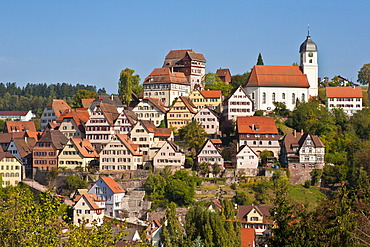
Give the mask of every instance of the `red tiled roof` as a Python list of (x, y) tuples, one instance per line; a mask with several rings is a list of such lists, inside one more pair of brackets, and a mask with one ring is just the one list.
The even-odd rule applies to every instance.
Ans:
[(170, 68), (155, 68), (148, 77), (146, 77), (143, 83), (143, 84), (164, 83), (168, 83), (183, 84), (188, 85), (190, 84), (184, 73), (180, 72), (171, 72)]
[(106, 207), (99, 206), (96, 202), (100, 202), (101, 201), (96, 194), (85, 194), (81, 197), (84, 198), (86, 200), (92, 209), (102, 209)]
[(140, 120), (140, 121), (144, 128), (146, 128), (149, 132), (154, 133), (156, 128), (156, 127), (152, 121), (150, 120)]
[(82, 104), (83, 108), (89, 108), (94, 100), (96, 99), (93, 98), (91, 99), (81, 99)]
[(326, 87), (326, 96), (329, 97), (351, 97), (351, 98), (355, 97), (362, 98), (362, 88), (360, 87)]
[(72, 138), (71, 139), (71, 140), (77, 148), (80, 153), (83, 157), (88, 157), (90, 158), (99, 157), (99, 154), (97, 153), (88, 139)]
[(203, 96), (205, 98), (221, 98), (222, 92), (221, 90), (199, 90), (199, 91)]
[(188, 109), (190, 112), (195, 114), (196, 113), (197, 113), (196, 107), (193, 103), (189, 98), (190, 97), (181, 96), (179, 97), (180, 99)]
[(72, 108), (63, 100), (57, 99), (53, 99), (53, 100), (49, 102), (46, 106), (47, 107), (52, 107), (54, 111), (57, 118), (66, 110)]
[(56, 120), (56, 123), (62, 123), (65, 118), (73, 118), (74, 122), (79, 126), (80, 126), (86, 123), (88, 120), (90, 116), (87, 108), (77, 108), (75, 109), (68, 109), (63, 112)]
[(114, 193), (122, 193), (126, 192), (121, 186), (110, 177), (101, 177), (101, 178)]
[(170, 128), (156, 128), (154, 132), (154, 136), (157, 137), (170, 137), (172, 133), (172, 129)]
[(245, 117), (237, 117), (237, 129), (239, 134), (244, 133), (251, 133), (270, 134), (278, 134), (278, 132), (274, 119), (271, 117), (248, 116), (247, 116), (243, 116)]
[(255, 65), (247, 81), (246, 87), (299, 87), (308, 88), (309, 85), (306, 74), (305, 76), (298, 66), (279, 66), (259, 65)]
[(0, 161), (4, 159), (5, 158), (17, 158), (12, 154), (11, 154), (8, 152), (0, 152)]
[(0, 116), (23, 116), (28, 115), (26, 114), (30, 111), (0, 111)]
[(222, 144), (222, 141), (219, 139), (210, 139), (213, 144)]
[(11, 132), (28, 131), (32, 131), (36, 132), (36, 128), (35, 125), (33, 121), (6, 121), (6, 126), (7, 132)]
[(298, 132), (290, 132), (286, 134), (283, 139), (283, 144), (287, 153), (295, 153), (298, 151), (294, 151), (292, 147), (296, 147), (300, 148), (303, 144), (306, 139), (310, 136), (313, 142), (313, 145), (316, 147), (324, 147), (324, 145), (319, 138), (308, 133)]
[(180, 59), (184, 58), (187, 53), (192, 60), (196, 60), (206, 62), (206, 60), (203, 55), (202, 53), (198, 53), (193, 51), (192, 49), (187, 49), (183, 50), (172, 50), (166, 55), (165, 59)]
[(134, 155), (142, 155), (137, 152), (138, 150), (138, 145), (133, 143), (129, 137), (127, 136), (129, 135), (123, 134), (117, 134), (117, 136), (125, 146), (129, 149), (133, 156)]
[(253, 228), (241, 228), (241, 246), (244, 247), (250, 247), (255, 246), (255, 234), (256, 236), (255, 229)]

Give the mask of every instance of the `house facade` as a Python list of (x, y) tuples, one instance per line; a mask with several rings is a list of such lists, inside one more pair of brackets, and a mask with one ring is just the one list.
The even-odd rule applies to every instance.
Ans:
[(311, 171), (315, 169), (323, 169), (324, 163), (325, 147), (319, 138), (308, 133), (300, 132), (293, 131), (293, 133), (289, 133), (285, 135), (282, 141), (282, 147), (281, 160), (284, 165), (289, 168), (290, 176), (290, 183), (295, 184), (302, 184), (306, 181), (311, 179)]
[(177, 129), (181, 128), (181, 127), (185, 126), (192, 121), (192, 119), (196, 113), (197, 109), (195, 105), (190, 101), (189, 97), (180, 96), (180, 97), (176, 99), (174, 104), (172, 106), (167, 113), (167, 126)]
[(92, 164), (92, 166), (97, 164), (99, 159), (99, 154), (95, 150), (91, 144), (87, 139), (74, 138), (70, 138), (66, 144), (61, 151), (58, 157), (58, 167), (63, 167), (68, 169), (72, 169), (80, 168), (86, 171)]
[(52, 130), (46, 129), (40, 139), (36, 143), (32, 151), (33, 161), (33, 168), (36, 168), (42, 171), (51, 171), (52, 168), (58, 168), (58, 156), (61, 151), (68, 140), (59, 130)]
[(2, 183), (2, 187), (11, 186), (16, 186), (22, 179), (22, 164), (20, 160), (13, 155), (7, 152), (0, 152), (0, 172)]
[(161, 122), (165, 120), (166, 110), (163, 103), (159, 99), (155, 98), (146, 97), (136, 105), (133, 109), (133, 110), (139, 119), (144, 120), (151, 120), (157, 128), (161, 123)]
[(100, 171), (116, 171), (133, 170), (142, 169), (143, 165), (142, 154), (140, 154), (138, 149), (138, 145), (133, 143), (130, 139), (128, 135), (122, 134), (116, 134), (106, 146), (105, 146), (100, 154)]
[(214, 138), (217, 138), (220, 134), (220, 127), (219, 118), (217, 114), (211, 109), (207, 106), (205, 106), (195, 114), (193, 119), (200, 123), (208, 135)]
[(191, 86), (190, 90), (192, 91), (195, 88), (203, 88), (204, 86), (202, 82), (205, 75), (206, 64), (206, 60), (202, 53), (197, 53), (190, 49), (185, 50), (172, 50), (166, 55), (164, 63), (162, 68), (170, 68), (175, 72), (180, 72), (184, 73), (188, 80)]
[(248, 94), (244, 88), (240, 86), (236, 88), (227, 96), (227, 97), (223, 103), (223, 114), (226, 119), (235, 121), (236, 123), (237, 117), (248, 116), (253, 116), (254, 114), (254, 105), (253, 101), (249, 98)]
[(78, 196), (75, 204), (73, 207), (73, 223), (78, 226), (84, 222), (88, 228), (95, 226), (99, 226), (103, 224), (104, 213), (105, 207), (105, 201), (99, 199), (96, 194), (85, 194), (81, 196)]
[(122, 209), (122, 199), (125, 195), (126, 191), (116, 182), (110, 177), (100, 177), (100, 179), (90, 188), (88, 193), (91, 194), (95, 194), (97, 195), (99, 199), (105, 201), (105, 209), (104, 213), (109, 216), (114, 217), (119, 217), (119, 215)]
[(49, 123), (54, 121), (66, 110), (72, 108), (63, 100), (58, 99), (54, 99), (48, 103), (45, 107), (40, 119), (40, 127), (42, 131), (43, 131), (48, 124)]
[(144, 91), (144, 97), (156, 98), (162, 102), (166, 107), (170, 106), (177, 97), (184, 96), (188, 96), (190, 92), (190, 84), (184, 73), (180, 72), (174, 72), (167, 68), (158, 68), (153, 70), (151, 74), (145, 79), (143, 83)]
[(59, 130), (68, 138), (85, 138), (85, 125), (88, 120), (90, 116), (87, 109), (85, 108), (79, 108), (75, 109), (68, 109), (63, 112), (55, 121), (58, 126), (58, 130)]
[(272, 152), (272, 153), (275, 158), (279, 157), (280, 151), (279, 138), (279, 134), (274, 119), (271, 117), (267, 117), (250, 116), (246, 117), (238, 117), (237, 120), (238, 146), (240, 147), (246, 145), (247, 145), (258, 155), (265, 150)]
[(235, 156), (232, 157), (232, 162), (238, 173), (239, 174), (243, 174), (247, 176), (256, 176), (258, 172), (259, 157), (258, 156), (248, 145), (245, 145), (240, 147), (240, 149)]
[(326, 87), (326, 107), (329, 111), (335, 108), (341, 109), (349, 116), (351, 116), (358, 111), (362, 110), (363, 106), (362, 105), (362, 87)]
[(30, 110), (28, 111), (0, 111), (0, 119), (7, 120), (5, 119), (10, 119), (13, 121), (30, 121), (35, 118), (36, 118), (36, 115)]
[(184, 167), (185, 159), (185, 155), (183, 151), (179, 149), (179, 148), (176, 144), (171, 141), (166, 141), (162, 147), (158, 150), (153, 159), (153, 166), (155, 171), (158, 170), (162, 170), (166, 167), (169, 167), (171, 170), (176, 171), (181, 169)]
[(32, 137), (25, 136), (23, 137), (13, 137), (6, 151), (9, 153), (14, 155), (22, 164), (25, 169), (24, 172), (22, 169), (22, 178), (24, 178), (24, 176), (28, 178), (32, 177), (32, 150), (36, 143), (36, 139)]
[(199, 152), (197, 156), (197, 160), (198, 164), (205, 163), (212, 165), (216, 164), (220, 166), (221, 167), (223, 167), (224, 163), (224, 160), (221, 154), (218, 149), (212, 141), (210, 138), (209, 140), (207, 140)]
[(269, 206), (238, 206), (238, 218), (241, 223), (243, 229), (244, 228), (254, 228), (255, 230), (256, 235), (263, 236), (268, 236), (271, 234), (270, 230), (273, 226), (273, 220), (269, 219), (271, 207)]
[(222, 112), (222, 99), (223, 99), (221, 90), (205, 90), (195, 89), (190, 93), (189, 97), (191, 101), (196, 107), (199, 110), (203, 108), (204, 106), (208, 106), (212, 109), (218, 112)]

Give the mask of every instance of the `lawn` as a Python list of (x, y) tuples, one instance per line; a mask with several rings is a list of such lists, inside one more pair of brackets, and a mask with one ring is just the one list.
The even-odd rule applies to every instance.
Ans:
[(325, 199), (325, 195), (321, 192), (319, 188), (315, 187), (306, 188), (301, 185), (289, 185), (288, 196), (289, 199), (298, 204), (302, 203), (308, 205), (308, 208), (312, 210), (313, 209), (318, 206), (321, 200)]

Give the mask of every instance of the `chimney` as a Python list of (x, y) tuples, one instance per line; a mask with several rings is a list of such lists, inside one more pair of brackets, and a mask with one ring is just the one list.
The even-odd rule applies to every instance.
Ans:
[(296, 138), (296, 130), (294, 128), (293, 133), (294, 138)]
[(301, 131), (301, 135), (305, 134), (304, 133), (302, 128)]
[(251, 127), (253, 131), (254, 129), (255, 131), (255, 127), (254, 122)]

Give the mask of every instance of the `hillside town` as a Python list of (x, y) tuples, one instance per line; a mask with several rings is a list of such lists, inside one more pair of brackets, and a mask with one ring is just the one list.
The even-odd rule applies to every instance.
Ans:
[[(355, 201), (364, 206), (363, 228), (356, 228), (364, 234), (361, 242), (369, 242), (368, 199), (370, 195), (369, 170), (369, 108), (370, 92), (363, 86), (338, 75), (331, 81), (327, 78), (319, 78), (318, 47), (308, 34), (299, 48), (299, 64), (286, 66), (264, 65), (261, 54), (256, 65), (238, 81), (228, 68), (220, 68), (213, 73), (206, 73), (206, 58), (202, 53), (191, 49), (170, 50), (164, 58), (162, 67), (154, 68), (150, 74), (136, 85), (134, 71), (127, 68), (121, 72), (118, 94), (96, 93), (96, 97), (82, 97), (73, 105), (65, 99), (52, 98), (38, 115), (30, 110), (0, 110), (0, 118), (4, 124), (3, 133), (0, 133), (0, 170), (2, 187), (18, 187), (27, 187), (36, 195), (50, 193), (70, 210), (70, 226), (66, 227), (61, 216), (50, 227), (61, 228), (56, 237), (62, 242), (73, 241), (74, 228), (82, 225), (88, 229), (99, 228), (109, 221), (109, 237), (120, 226), (125, 234), (112, 244), (119, 246), (288, 246), (288, 238), (284, 230), (293, 229), (290, 233), (299, 235), (298, 229), (312, 229), (304, 224), (303, 212), (315, 219), (311, 214), (316, 208), (323, 216), (330, 205), (338, 210), (336, 193), (343, 195), (357, 194)], [(347, 238), (359, 237), (354, 229)], [(349, 189), (363, 189), (351, 193)], [(324, 197), (332, 203), (324, 204)], [(327, 224), (341, 224), (339, 220)], [(288, 194), (292, 202), (285, 201)], [(223, 239), (229, 233), (231, 239)], [(367, 180), (362, 177), (364, 170)]]

